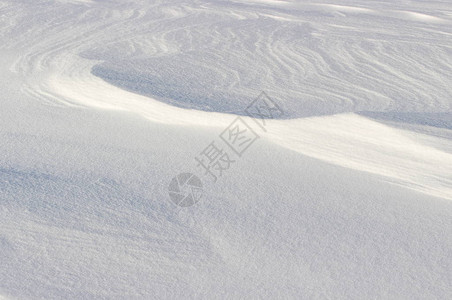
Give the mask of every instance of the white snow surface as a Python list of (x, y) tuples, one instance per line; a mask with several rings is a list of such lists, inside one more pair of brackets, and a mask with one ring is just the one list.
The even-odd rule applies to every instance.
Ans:
[[(319, 1), (245, 0), (144, 1), (132, 0), (0, 0), (0, 299), (139, 299), (162, 298), (368, 299), (452, 299), (452, 1)], [(262, 137), (214, 184), (193, 159), (234, 120), (238, 114)], [(178, 207), (169, 200), (168, 183), (180, 172), (195, 172), (205, 184), (203, 200), (189, 208)], [(242, 111), (263, 90), (284, 109), (284, 117), (267, 121), (266, 132)]]

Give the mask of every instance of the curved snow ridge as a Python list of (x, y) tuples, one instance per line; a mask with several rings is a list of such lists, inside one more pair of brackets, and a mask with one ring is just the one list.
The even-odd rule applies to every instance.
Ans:
[[(176, 4), (158, 2), (147, 4), (130, 2), (118, 4), (113, 1), (100, 6), (96, 3), (45, 5), (36, 14), (23, 3), (25, 14), (14, 19), (17, 24), (23, 24), (27, 30), (19, 37), (14, 36), (15, 26), (0, 30), (12, 39), (4, 48), (17, 49), (19, 58), (12, 68), (24, 76), (25, 90), (48, 104), (78, 105), (136, 113), (152, 121), (171, 124), (225, 128), (232, 121), (231, 116), (217, 111), (223, 108), (211, 99), (227, 99), (233, 103), (227, 109), (243, 110), (259, 90), (268, 90), (280, 100), (290, 116), (317, 115), (356, 111), (451, 111), (452, 45), (441, 33), (434, 34), (420, 30), (413, 32), (412, 24), (399, 23), (397, 28), (372, 20), (357, 16), (341, 20), (318, 9), (313, 12), (255, 7), (254, 11), (243, 5), (226, 5), (222, 2), (201, 1), (197, 4), (181, 1)], [(353, 114), (324, 117), (272, 121), (267, 138), (280, 145), (328, 162), (385, 176), (394, 182), (440, 197), (451, 199), (451, 154), (408, 138), (405, 132)], [(137, 92), (155, 94), (155, 80), (160, 78), (162, 97), (168, 89), (179, 95), (212, 95), (205, 101), (213, 106), (213, 112), (183, 109), (112, 85), (91, 73), (95, 65), (107, 72), (117, 70), (123, 73), (128, 84), (139, 84), (140, 78), (152, 78), (151, 86), (139, 87)], [(448, 27), (437, 24), (428, 29), (449, 32)], [(203, 109), (206, 103), (197, 103), (195, 97), (194, 108)], [(282, 19), (267, 18), (262, 14), (269, 14)], [(26, 24), (27, 13), (34, 16)], [(288, 22), (284, 18), (295, 20)]]
[[(423, 135), (418, 134), (414, 140), (412, 132), (394, 128), (355, 114), (342, 114), (339, 115), (292, 120), (287, 120), (283, 122), (272, 122), (268, 125), (271, 129), (269, 135), (272, 141), (298, 152), (318, 159), (349, 168), (372, 173), (384, 176), (394, 183), (403, 185), (422, 192), (452, 201), (452, 141), (428, 136), (429, 145), (421, 143)], [(431, 145), (443, 145), (438, 149)]]
[[(72, 58), (76, 63), (77, 68), (75, 72), (66, 72), (63, 70), (58, 70), (42, 75), (38, 81), (31, 83), (27, 86), (27, 91), (33, 93), (47, 99), (47, 102), (59, 103), (63, 105), (88, 107), (93, 108), (114, 110), (126, 112), (135, 113), (151, 121), (160, 123), (177, 125), (216, 126), (226, 126), (230, 120), (227, 115), (219, 113), (209, 113), (202, 111), (179, 108), (156, 100), (151, 98), (130, 92), (114, 86), (91, 74), (91, 68), (96, 63), (91, 60), (83, 59), (73, 56)], [(69, 55), (62, 58), (67, 62), (72, 59)]]
[[(261, 136), (281, 146), (327, 162), (349, 168), (385, 176), (390, 181), (434, 196), (452, 200), (452, 152), (452, 142), (440, 138), (429, 137), (429, 145), (420, 143), (421, 139), (413, 139), (411, 132), (389, 126), (356, 114), (342, 114), (329, 116), (284, 120), (267, 120), (268, 132), (258, 131)], [(63, 74), (52, 74), (30, 89), (40, 94), (57, 99), (64, 99), (63, 103), (103, 109), (110, 109), (137, 114), (153, 122), (186, 126), (203, 126), (225, 128), (230, 124), (234, 117), (228, 114), (199, 111), (175, 107), (151, 98), (132, 93), (113, 86), (91, 74), (90, 69), (95, 62), (88, 60), (77, 60), (78, 71), (70, 76)], [(434, 148), (431, 144), (446, 145), (451, 147)], [(251, 125), (255, 122), (247, 117), (241, 117)]]

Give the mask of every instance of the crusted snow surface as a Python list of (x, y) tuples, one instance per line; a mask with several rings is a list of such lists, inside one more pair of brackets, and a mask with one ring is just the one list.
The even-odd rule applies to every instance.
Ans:
[[(0, 298), (12, 299), (177, 298), (415, 299), (452, 299), (452, 37), (452, 6), (450, 1), (326, 1), (190, 1), (0, 0)], [(215, 183), (193, 159), (239, 115), (260, 137)], [(203, 179), (203, 199), (191, 207), (179, 207), (169, 200), (168, 186), (172, 178), (181, 172), (191, 172)], [(285, 112), (280, 118), (266, 120), (265, 131), (243, 112), (246, 107), (264, 90)]]

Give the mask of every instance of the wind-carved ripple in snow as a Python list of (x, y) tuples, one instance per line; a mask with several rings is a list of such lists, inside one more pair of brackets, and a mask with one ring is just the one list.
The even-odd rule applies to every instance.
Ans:
[[(329, 5), (313, 1), (300, 3), (283, 1), (184, 1), (143, 3), (139, 1), (84, 1), (58, 2), (48, 6), (46, 1), (34, 2), (8, 3), (1, 8), (8, 21), (0, 20), (5, 25), (0, 31), (10, 42), (1, 49), (18, 51), (13, 70), (24, 76), (24, 88), (38, 99), (52, 105), (79, 105), (128, 111), (139, 114), (153, 121), (187, 125), (226, 126), (230, 119), (224, 113), (240, 113), (263, 89), (280, 102), (288, 118), (328, 115), (346, 112), (387, 113), (445, 113), (446, 117), (451, 114), (452, 58), (452, 30), (450, 9), (440, 2), (427, 6), (421, 3), (414, 7), (376, 2), (354, 1), (354, 6)], [(266, 138), (295, 151), (343, 166), (386, 176), (400, 183), (430, 194), (451, 199), (451, 153), (442, 149), (433, 149), (405, 137), (408, 133), (375, 123), (357, 115), (343, 117), (274, 121), (275, 133), (268, 132)], [(397, 144), (392, 147), (386, 136), (404, 140), (412, 148)], [(417, 150), (418, 146), (435, 155), (431, 160)], [(357, 150), (351, 157), (350, 140), (352, 136)], [(24, 9), (18, 15), (16, 5), (21, 5)], [(373, 150), (382, 140), (380, 152)], [(442, 168), (431, 167), (440, 162), (444, 163)], [(366, 141), (366, 135), (372, 135), (373, 141)], [(331, 131), (339, 124), (340, 132)]]
[[(300, 5), (295, 9), (281, 9), (281, 4), (274, 7), (262, 6), (225, 5), (212, 2), (201, 7), (162, 9), (167, 13), (171, 11), (170, 21), (138, 23), (133, 36), (129, 37), (134, 47), (127, 46), (122, 42), (114, 43), (86, 52), (85, 57), (103, 59), (103, 63), (93, 67), (93, 74), (119, 87), (182, 107), (210, 111), (239, 113), (256, 95), (260, 90), (266, 90), (283, 103), (289, 117), (298, 117), (360, 111), (444, 112), (451, 111), (452, 61), (452, 42), (446, 33), (450, 24), (421, 23), (404, 18), (398, 19), (396, 14), (387, 21), (371, 10), (346, 9), (339, 18), (334, 10), (337, 6), (318, 6)], [(154, 51), (145, 55), (150, 39), (167, 47), (170, 51)], [(435, 33), (428, 31), (435, 29), (440, 30)], [(355, 13), (346, 15), (350, 10)]]
[[(278, 1), (231, 3), (212, 1), (187, 2), (181, 1), (169, 3), (156, 1), (152, 4), (112, 1), (105, 3), (72, 1), (49, 6), (42, 2), (40, 10), (32, 9), (23, 2), (24, 10), (34, 14), (15, 21), (21, 23), (2, 30), (11, 37), (10, 46), (20, 44), (24, 49), (24, 55), (16, 65), (25, 73), (47, 73), (52, 66), (69, 76), (76, 73), (79, 56), (95, 61), (91, 73), (121, 88), (181, 107), (209, 111), (240, 113), (243, 109), (261, 90), (265, 90), (280, 101), (286, 110), (285, 117), (299, 117), (361, 111), (451, 112), (452, 61), (451, 18), (442, 5), (432, 6), (423, 14), (413, 11), (411, 15), (406, 6), (394, 11), (377, 2), (372, 9), (364, 2), (348, 6)], [(23, 31), (27, 32), (19, 37), (14, 34)], [(2, 9), (8, 13), (8, 5)], [(69, 66), (71, 59), (75, 65)]]

